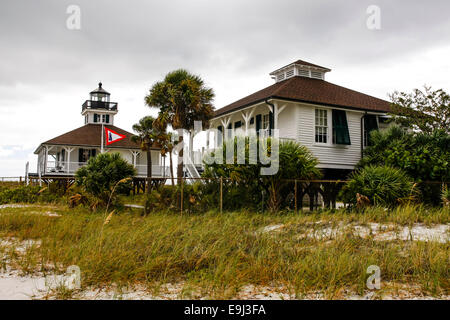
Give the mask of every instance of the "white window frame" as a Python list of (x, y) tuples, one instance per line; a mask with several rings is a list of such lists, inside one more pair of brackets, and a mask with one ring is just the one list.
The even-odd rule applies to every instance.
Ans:
[[(262, 117), (261, 126), (263, 130), (267, 130), (270, 129), (270, 120), (269, 113), (265, 113), (267, 114), (263, 114)], [(266, 126), (265, 124), (266, 122)]]
[(260, 134), (262, 138), (264, 138), (269, 137), (270, 125), (270, 117), (269, 113), (267, 113), (261, 115), (261, 125)]
[[(314, 108), (313, 112), (314, 122), (314, 129), (313, 134), (314, 138), (314, 143), (318, 145), (332, 145), (331, 137), (332, 124), (331, 113), (329, 109), (323, 108)], [(316, 140), (316, 133), (319, 128), (326, 128), (326, 132), (325, 136), (326, 138), (326, 142)], [(325, 123), (322, 121), (318, 125), (317, 120), (317, 113), (322, 113), (322, 115), (324, 111), (326, 119)], [(325, 117), (321, 117), (322, 119)]]

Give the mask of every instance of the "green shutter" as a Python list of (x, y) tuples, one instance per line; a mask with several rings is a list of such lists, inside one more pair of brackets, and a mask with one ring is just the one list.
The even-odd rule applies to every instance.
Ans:
[(273, 112), (269, 112), (269, 135), (272, 135), (273, 134), (274, 124), (274, 116)]
[(217, 128), (219, 132), (218, 134), (217, 141), (218, 146), (220, 146), (222, 144), (223, 138), (223, 128), (222, 126), (218, 126), (218, 128)]
[(332, 112), (333, 137), (333, 143), (336, 144), (350, 145), (351, 144), (346, 115), (346, 111), (333, 109)]
[(261, 114), (257, 114), (259, 115), (256, 115), (256, 132), (259, 137), (259, 132), (261, 129)]

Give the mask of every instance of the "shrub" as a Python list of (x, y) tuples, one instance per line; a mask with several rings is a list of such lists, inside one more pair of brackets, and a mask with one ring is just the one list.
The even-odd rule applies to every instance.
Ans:
[(371, 132), (371, 140), (374, 145), (367, 147), (364, 151), (364, 156), (358, 165), (359, 169), (369, 165), (392, 166), (403, 170), (419, 184), (422, 200), (427, 203), (431, 203), (437, 205), (440, 203), (440, 185), (424, 183), (427, 181), (437, 181), (446, 182), (450, 181), (450, 135), (443, 130), (437, 130), (432, 133), (419, 133), (409, 132), (395, 126), (385, 130)]
[[(234, 148), (240, 152), (237, 147), (239, 142), (238, 139), (246, 139), (241, 145), (245, 146), (245, 152), (242, 158), (245, 159), (245, 164), (237, 164), (237, 156), (235, 152), (234, 163), (230, 164), (206, 164), (203, 176), (211, 178), (227, 178), (224, 182), (224, 198), (223, 200), (224, 208), (233, 210), (236, 209), (247, 208), (256, 209), (260, 207), (263, 199), (271, 211), (278, 210), (292, 189), (292, 183), (288, 182), (289, 179), (310, 179), (320, 177), (320, 172), (317, 167), (318, 161), (307, 148), (293, 141), (281, 142), (280, 144), (277, 140), (269, 139), (264, 144), (261, 140), (253, 141), (254, 145), (258, 144), (261, 149), (264, 145), (267, 149), (263, 151), (269, 155), (278, 146), (279, 157), (272, 161), (271, 166), (278, 166), (278, 170), (274, 174), (262, 175), (261, 168), (266, 167), (259, 160), (257, 164), (250, 164), (250, 139), (256, 139), (252, 137), (237, 137), (231, 142), (225, 143), (223, 147), (214, 151), (223, 153), (226, 160), (226, 147), (234, 142)], [(218, 181), (211, 180), (208, 184), (212, 190), (219, 190)], [(263, 192), (269, 195), (263, 198)]]
[(449, 190), (448, 186), (445, 186), (442, 191), (442, 195), (441, 196), (444, 207), (450, 207), (450, 188)]
[(42, 187), (29, 185), (30, 186), (20, 186), (7, 189), (0, 191), (0, 204), (17, 203), (25, 203), (48, 202), (54, 202), (61, 198), (59, 195), (50, 191), (46, 186)]
[(131, 184), (131, 179), (124, 181), (128, 178), (132, 178), (135, 174), (135, 168), (125, 160), (117, 153), (102, 153), (93, 158), (89, 159), (88, 164), (77, 171), (75, 176), (77, 185), (81, 186), (85, 191), (97, 198), (105, 204), (108, 202), (110, 197), (115, 190), (119, 193), (129, 193), (132, 187)]
[(403, 199), (410, 199), (415, 194), (415, 190), (413, 181), (406, 173), (399, 169), (387, 166), (367, 166), (351, 174), (349, 183), (343, 188), (342, 193), (343, 198), (346, 203), (356, 204), (357, 200), (356, 196), (358, 193), (362, 196), (367, 197), (372, 205), (387, 206), (392, 206), (398, 204)]

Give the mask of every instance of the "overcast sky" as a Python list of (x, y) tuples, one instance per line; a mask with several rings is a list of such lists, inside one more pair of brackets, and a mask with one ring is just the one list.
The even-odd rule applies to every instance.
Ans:
[[(30, 161), (31, 171), (36, 172), (36, 157), (33, 153), (40, 143), (84, 124), (80, 113), (82, 104), (101, 79), (104, 88), (112, 94), (111, 100), (119, 103), (119, 112), (115, 119), (115, 125), (127, 130), (143, 116), (157, 113), (144, 105), (144, 97), (153, 83), (161, 79), (169, 71), (182, 67), (200, 75), (216, 92), (215, 107), (219, 108), (271, 84), (270, 72), (297, 59), (301, 59), (333, 69), (327, 76), (328, 81), (387, 100), (387, 94), (395, 90), (410, 91), (425, 84), (450, 91), (450, 34), (450, 1), (377, 1), (354, 0), (350, 1), (258, 0), (202, 0), (126, 1), (0, 0), (0, 176), (23, 176), (26, 161)], [(381, 29), (369, 29), (366, 22), (370, 15), (366, 11), (370, 5), (377, 5), (381, 11)], [(70, 15), (66, 12), (69, 5), (78, 5), (81, 11), (80, 29), (71, 30), (66, 26)]]

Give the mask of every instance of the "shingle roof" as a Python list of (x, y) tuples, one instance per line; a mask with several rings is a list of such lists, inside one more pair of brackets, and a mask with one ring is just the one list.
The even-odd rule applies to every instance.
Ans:
[(286, 80), (278, 82), (224, 107), (215, 111), (215, 117), (225, 114), (268, 99), (282, 99), (294, 101), (325, 105), (371, 111), (390, 112), (390, 102), (377, 98), (321, 80), (317, 79), (296, 76)]
[[(98, 124), (86, 124), (86, 125), (56, 137), (45, 142), (41, 144), (58, 145), (84, 146), (95, 147), (101, 147), (101, 140), (102, 126)], [(105, 128), (108, 128), (127, 137), (112, 144), (107, 146), (107, 148), (117, 148), (138, 149), (141, 147), (136, 143), (135, 143), (130, 139), (133, 134), (115, 126), (111, 125), (104, 125)]]

